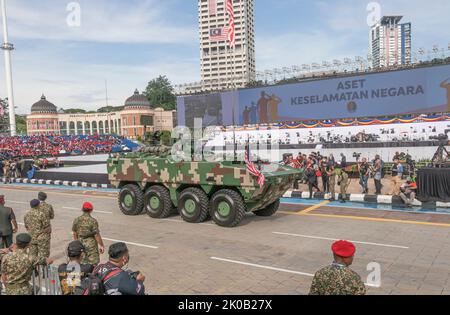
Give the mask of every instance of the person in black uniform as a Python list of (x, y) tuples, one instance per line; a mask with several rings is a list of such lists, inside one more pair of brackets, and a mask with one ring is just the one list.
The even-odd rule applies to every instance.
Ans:
[(94, 266), (90, 264), (82, 264), (81, 262), (83, 258), (85, 250), (83, 244), (78, 240), (71, 242), (68, 246), (67, 252), (69, 261), (68, 263), (62, 264), (58, 267), (58, 272), (61, 284), (61, 287), (63, 295), (83, 295), (85, 289), (83, 286), (83, 281), (93, 272)]
[(145, 285), (144, 287), (145, 276), (139, 272), (132, 272), (126, 269), (129, 263), (130, 259), (129, 251), (125, 243), (115, 243), (110, 246), (108, 252), (109, 256), (109, 260), (107, 263), (98, 265), (94, 270), (93, 274), (102, 280), (106, 295), (145, 295)]

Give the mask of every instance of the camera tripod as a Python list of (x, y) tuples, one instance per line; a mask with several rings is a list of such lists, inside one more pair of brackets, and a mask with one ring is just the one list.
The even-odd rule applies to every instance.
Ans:
[(450, 154), (447, 150), (445, 146), (445, 144), (441, 143), (438, 148), (432, 159), (432, 162), (434, 166), (440, 168), (445, 166), (450, 160)]

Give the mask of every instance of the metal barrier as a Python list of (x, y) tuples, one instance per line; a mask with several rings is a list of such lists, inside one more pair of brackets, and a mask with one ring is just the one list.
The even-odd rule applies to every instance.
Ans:
[(37, 266), (35, 270), (33, 271), (32, 280), (33, 295), (62, 295), (62, 292), (58, 272), (57, 268), (53, 266)]

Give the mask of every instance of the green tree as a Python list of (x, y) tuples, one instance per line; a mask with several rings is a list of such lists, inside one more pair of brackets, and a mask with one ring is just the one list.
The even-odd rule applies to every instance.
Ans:
[(145, 93), (149, 100), (151, 104), (152, 108), (162, 107), (165, 110), (172, 110), (176, 109), (176, 96), (174, 95), (174, 91), (172, 86), (169, 80), (166, 76), (159, 76), (159, 77), (149, 82), (147, 87)]
[(69, 114), (82, 114), (86, 113), (86, 110), (80, 109), (69, 109), (65, 110), (64, 108), (64, 113)]
[(26, 135), (27, 133), (26, 116), (16, 115), (16, 124), (17, 134), (20, 135)]
[(120, 111), (124, 109), (124, 106), (106, 106), (101, 108), (100, 108), (96, 111), (99, 113), (108, 113), (118, 111)]

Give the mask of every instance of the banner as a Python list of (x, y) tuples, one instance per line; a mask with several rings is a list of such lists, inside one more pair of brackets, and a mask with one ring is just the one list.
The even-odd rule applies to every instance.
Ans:
[[(178, 97), (178, 119), (180, 125), (192, 126), (194, 117), (203, 118), (204, 126), (219, 125), (238, 125), (243, 126), (265, 124), (293, 124), (301, 122), (316, 120), (339, 120), (338, 125), (348, 126), (356, 123), (360, 125), (373, 124), (373, 121), (358, 120), (358, 118), (386, 116), (411, 116), (411, 118), (403, 117), (404, 122), (413, 122), (417, 114), (442, 113), (450, 112), (450, 65), (412, 69), (326, 79), (313, 80), (306, 82), (239, 90), (235, 92), (228, 92), (205, 95)], [(303, 123), (308, 128), (331, 126), (329, 122)], [(377, 123), (386, 124), (392, 123), (392, 119), (379, 119)], [(430, 122), (440, 118), (429, 118)]]

